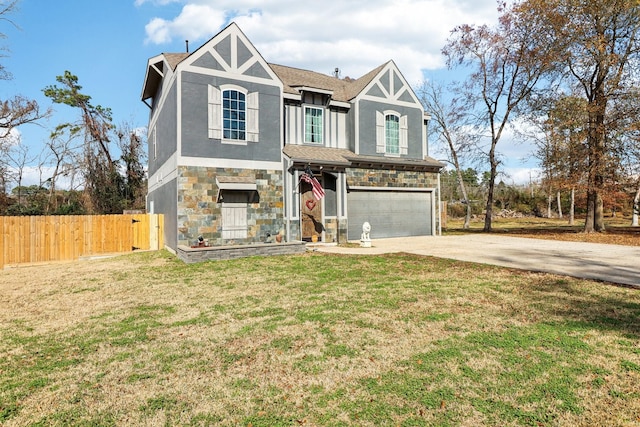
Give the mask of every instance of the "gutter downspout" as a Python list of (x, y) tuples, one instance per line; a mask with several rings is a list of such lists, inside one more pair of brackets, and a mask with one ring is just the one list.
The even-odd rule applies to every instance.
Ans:
[(290, 188), (284, 190), (285, 199), (286, 205), (285, 209), (286, 219), (285, 221), (286, 225), (286, 240), (287, 242), (291, 241), (291, 222), (292, 206), (294, 202), (293, 189), (293, 182), (289, 172), (294, 162), (290, 159), (286, 158), (287, 167), (283, 171), (284, 175), (283, 179), (289, 184), (288, 187)]
[(437, 235), (442, 236), (442, 214), (441, 193), (441, 187), (440, 172), (439, 170), (437, 179), (438, 185), (437, 191), (438, 203), (438, 228)]

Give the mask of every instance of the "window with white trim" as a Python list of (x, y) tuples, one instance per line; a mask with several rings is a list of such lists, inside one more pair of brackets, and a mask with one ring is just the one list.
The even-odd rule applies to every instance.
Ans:
[(220, 139), (224, 143), (246, 144), (246, 142), (258, 142), (259, 138), (259, 94), (255, 92), (250, 93), (238, 86), (224, 85), (219, 88), (209, 84), (208, 89), (208, 139)]
[(246, 95), (238, 90), (232, 90), (231, 89), (222, 91), (223, 135), (223, 139), (246, 141)]
[(400, 114), (394, 111), (383, 111), (385, 112), (376, 111), (376, 152), (392, 156), (404, 155), (408, 155), (408, 117)]
[(321, 108), (306, 106), (304, 107), (305, 123), (304, 133), (304, 142), (311, 143), (323, 143), (323, 116), (324, 110)]
[(398, 115), (393, 114), (389, 114), (385, 116), (385, 153), (390, 154), (399, 154), (400, 126), (400, 119)]

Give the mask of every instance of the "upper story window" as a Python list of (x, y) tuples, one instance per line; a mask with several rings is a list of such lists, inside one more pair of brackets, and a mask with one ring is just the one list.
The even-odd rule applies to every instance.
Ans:
[(321, 108), (305, 106), (304, 112), (305, 116), (305, 135), (304, 142), (311, 143), (323, 143), (323, 116), (324, 110)]
[(245, 94), (237, 90), (224, 90), (222, 93), (223, 130), (223, 139), (246, 141), (246, 98)]
[(390, 154), (400, 154), (399, 146), (400, 134), (400, 117), (394, 114), (389, 114), (385, 116), (385, 153)]
[(376, 114), (376, 152), (391, 156), (408, 155), (408, 116), (403, 116), (394, 111), (386, 111), (382, 112), (378, 111)]
[(220, 139), (223, 143), (236, 144), (245, 144), (249, 142), (259, 142), (259, 92), (250, 93), (238, 86), (230, 85), (224, 85), (219, 88), (209, 84), (208, 89), (208, 139)]

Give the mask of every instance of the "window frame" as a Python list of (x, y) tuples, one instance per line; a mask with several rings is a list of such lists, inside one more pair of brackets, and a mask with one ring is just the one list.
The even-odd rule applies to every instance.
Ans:
[[(400, 125), (401, 117), (398, 113), (394, 112), (384, 112), (385, 138), (385, 154), (392, 156), (400, 156)], [(390, 118), (394, 118), (393, 122), (396, 127), (395, 129), (389, 129), (389, 123), (391, 122)], [(395, 142), (395, 145), (390, 145), (390, 142)], [(395, 135), (390, 134), (392, 130), (394, 131)], [(394, 141), (390, 141), (393, 136)]]
[[(315, 105), (303, 105), (303, 142), (310, 144), (324, 144), (324, 115), (325, 109), (319, 106)], [(320, 117), (320, 122), (318, 128), (320, 132), (313, 132), (313, 128), (309, 133), (308, 130), (307, 111), (310, 111), (313, 110), (320, 112), (319, 119)], [(316, 135), (319, 135), (319, 141), (314, 140)], [(310, 135), (311, 140), (307, 140)], [(319, 117), (317, 116), (310, 116), (313, 117)]]
[[(247, 145), (248, 137), (247, 124), (248, 106), (248, 92), (246, 89), (236, 86), (228, 85), (220, 86), (221, 118), (221, 139), (223, 143)], [(240, 102), (239, 97), (235, 102), (239, 103), (242, 102), (244, 107), (242, 110), (238, 108), (234, 109), (230, 106), (225, 108), (225, 93), (232, 93), (241, 94), (244, 100)], [(236, 121), (238, 124), (242, 123), (244, 128), (242, 130), (238, 129), (226, 128), (226, 120), (232, 121)], [(243, 138), (235, 138), (227, 137), (225, 133), (230, 132), (243, 132)], [(229, 111), (229, 116), (235, 111), (238, 115), (243, 114), (243, 119), (237, 118), (225, 118), (225, 111)], [(229, 98), (229, 104), (235, 101), (231, 98)]]

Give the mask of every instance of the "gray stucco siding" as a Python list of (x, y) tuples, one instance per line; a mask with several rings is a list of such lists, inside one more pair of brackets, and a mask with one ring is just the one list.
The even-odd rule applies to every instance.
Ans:
[(355, 118), (356, 114), (354, 106), (352, 104), (352, 108), (347, 112), (347, 146), (346, 148), (354, 152), (356, 152), (355, 142), (356, 128)]
[(174, 84), (169, 91), (164, 103), (160, 106), (160, 110), (155, 125), (156, 150), (157, 156), (154, 156), (154, 149), (152, 144), (148, 144), (148, 161), (149, 176), (153, 175), (177, 150), (177, 114), (176, 99), (177, 91)]
[(420, 108), (414, 108), (387, 103), (364, 100), (359, 100), (359, 154), (364, 155), (382, 155), (376, 152), (376, 111), (394, 110), (402, 116), (408, 116), (408, 154), (403, 158), (422, 159), (423, 155), (422, 150), (423, 114)]
[[(281, 161), (281, 148), (280, 144), (282, 128), (281, 123), (281, 95), (279, 86), (265, 85), (231, 79), (186, 72), (182, 74), (181, 98), (182, 134), (181, 154), (188, 157), (221, 158), (238, 160), (273, 161)], [(227, 84), (237, 85), (244, 88), (249, 92), (259, 92), (259, 142), (249, 142), (245, 145), (224, 144), (219, 140), (208, 138), (208, 84), (218, 87)]]
[(152, 202), (154, 213), (164, 215), (164, 233), (165, 245), (174, 250), (177, 250), (177, 206), (176, 202), (177, 188), (177, 179), (173, 179), (155, 190), (148, 194), (147, 201), (147, 210), (149, 210)]

